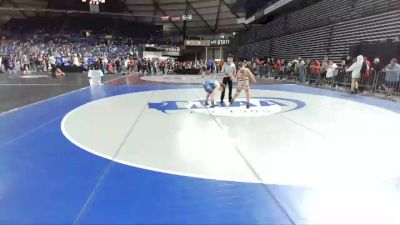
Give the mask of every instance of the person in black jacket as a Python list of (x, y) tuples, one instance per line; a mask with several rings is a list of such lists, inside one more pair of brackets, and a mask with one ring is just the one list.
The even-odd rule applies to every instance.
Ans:
[[(233, 62), (233, 57), (232, 55), (228, 55), (227, 57), (227, 61), (224, 65), (221, 72), (222, 72), (224, 77), (223, 80), (224, 87), (227, 87), (228, 87), (229, 95), (228, 94), (229, 100), (230, 103), (232, 99), (232, 89), (233, 83), (232, 78), (235, 74), (236, 76), (236, 67), (234, 63)], [(224, 89), (221, 93), (221, 100), (220, 104), (223, 105), (224, 105), (225, 92), (225, 88)]]
[(384, 65), (381, 63), (379, 58), (377, 57), (376, 57), (373, 62), (372, 67), (372, 72), (371, 70), (372, 75), (372, 79), (377, 83), (374, 84), (377, 89), (381, 88), (382, 90), (383, 88), (383, 84), (385, 76), (384, 75), (386, 74), (382, 73), (382, 72), (384, 68)]
[(9, 72), (8, 71), (10, 68), (10, 60), (8, 56), (6, 56), (3, 58), (1, 63), (3, 64), (5, 71), (5, 72)]
[(118, 75), (119, 74), (122, 72), (121, 63), (120, 58), (118, 58), (115, 60), (115, 64)]

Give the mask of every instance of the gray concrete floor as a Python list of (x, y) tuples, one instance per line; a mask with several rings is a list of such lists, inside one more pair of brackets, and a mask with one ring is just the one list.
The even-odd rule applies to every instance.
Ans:
[[(46, 73), (42, 73), (34, 73), (27, 75), (13, 75), (2, 73), (0, 73), (0, 112), (4, 112), (27, 105), (53, 97), (89, 86), (89, 80), (86, 73), (68, 73), (64, 79), (54, 79)], [(103, 79), (103, 81), (107, 81), (115, 79), (123, 76), (117, 75), (106, 75)]]

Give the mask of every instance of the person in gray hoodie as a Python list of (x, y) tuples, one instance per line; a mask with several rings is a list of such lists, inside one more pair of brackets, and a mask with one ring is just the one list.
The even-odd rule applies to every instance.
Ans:
[(307, 74), (306, 68), (306, 64), (304, 60), (303, 59), (299, 59), (301, 60), (296, 64), (297, 70), (297, 72), (299, 76), (299, 80), (301, 83), (305, 83), (306, 81), (306, 72)]
[(351, 71), (352, 73), (351, 92), (351, 94), (355, 94), (358, 93), (359, 81), (361, 77), (361, 70), (363, 63), (364, 59), (362, 55), (360, 55), (357, 57), (357, 61), (352, 64), (346, 71), (349, 72)]

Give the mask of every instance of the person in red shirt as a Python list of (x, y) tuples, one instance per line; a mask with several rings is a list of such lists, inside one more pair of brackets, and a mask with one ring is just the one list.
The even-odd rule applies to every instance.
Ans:
[(315, 60), (312, 62), (311, 69), (312, 67), (311, 72), (313, 75), (319, 75), (320, 71), (320, 67), (321, 65), (319, 61), (318, 60)]
[(367, 67), (363, 74), (362, 74), (365, 78), (369, 78), (370, 76), (371, 63), (366, 56), (365, 58), (364, 56), (364, 63), (365, 63)]
[(274, 65), (274, 69), (276, 74), (275, 79), (277, 79), (279, 75), (279, 73), (281, 69), (282, 63), (281, 65), (281, 61), (279, 58)]
[(133, 71), (136, 64), (135, 60), (132, 56), (131, 58), (129, 58), (128, 73), (129, 75), (132, 74)]
[(224, 65), (223, 61), (222, 60), (219, 64), (219, 71), (221, 72)]
[(315, 81), (318, 85), (318, 80), (320, 73), (321, 64), (318, 60), (314, 60), (311, 64), (311, 73), (315, 79), (317, 81)]
[(367, 86), (367, 90), (368, 89), (373, 85), (373, 78), (370, 76), (371, 72), (371, 63), (368, 59), (367, 57), (364, 57), (363, 65), (360, 71), (361, 75), (361, 84)]
[(165, 75), (165, 68), (166, 64), (164, 60), (160, 61), (160, 62), (159, 66), (161, 71), (162, 71), (163, 75)]
[(115, 73), (115, 64), (116, 63), (112, 62), (108, 64), (108, 68), (107, 69), (108, 73), (113, 74)]
[(281, 67), (281, 60), (278, 59), (275, 64), (274, 67), (276, 71), (280, 71)]

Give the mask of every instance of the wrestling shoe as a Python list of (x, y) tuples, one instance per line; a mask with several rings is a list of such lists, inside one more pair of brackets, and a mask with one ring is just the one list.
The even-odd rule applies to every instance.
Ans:
[(229, 102), (229, 106), (232, 106), (235, 100), (233, 99)]

